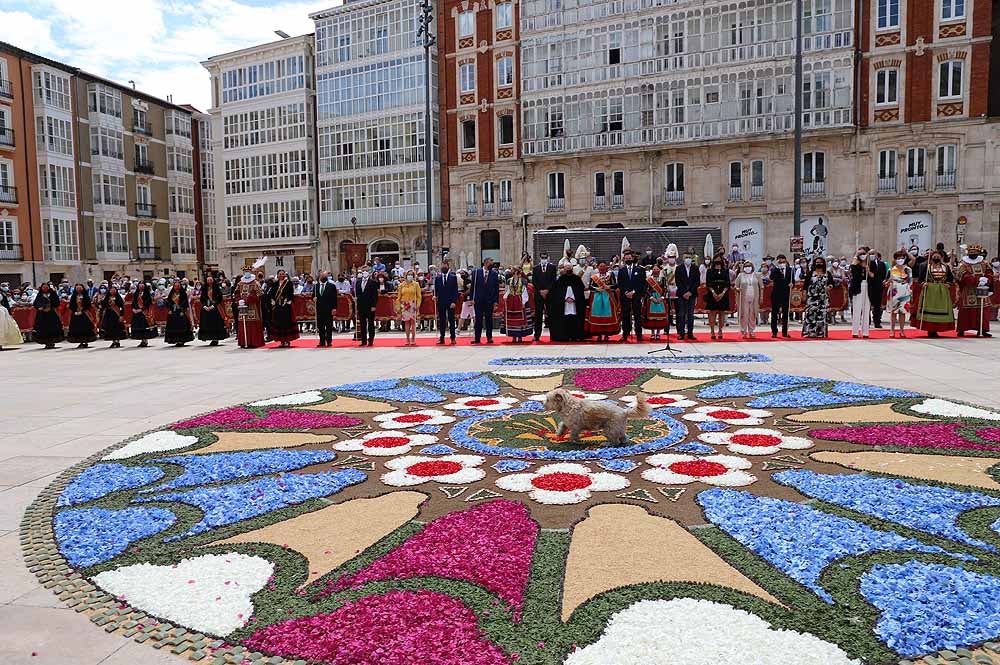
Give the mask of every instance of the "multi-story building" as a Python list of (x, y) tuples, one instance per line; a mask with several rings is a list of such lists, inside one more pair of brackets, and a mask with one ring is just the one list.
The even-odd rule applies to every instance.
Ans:
[(212, 74), (211, 144), (215, 167), (218, 238), (218, 266), (233, 275), (263, 255), (273, 256), (268, 269), (281, 268), (297, 272), (313, 272), (318, 261), (317, 208), (315, 181), (315, 141), (313, 35), (304, 35), (212, 57), (201, 64)]
[(441, 115), (445, 130), (442, 146), (444, 214), (449, 221), (447, 234), (452, 253), (475, 264), (486, 258), (514, 260), (526, 244), (520, 223), (525, 201), (522, 191), (525, 186), (520, 151), (520, 105), (519, 3), (512, 0), (469, 2), (465, 0), (446, 0), (440, 4), (442, 22), (438, 37), (444, 55), (439, 70), (440, 90), (444, 102)]
[(434, 248), (441, 248), (441, 181), (438, 149), (437, 46), (431, 48), (431, 101), (433, 185), (429, 193), (425, 185), (425, 63), (421, 37), (417, 35), (419, 10), (418, 0), (361, 0), (312, 14), (316, 34), (317, 111), (319, 166), (320, 227), (323, 237), (325, 263), (345, 266), (344, 244), (362, 242), (368, 245), (370, 253), (392, 261), (418, 261), (426, 267), (426, 201), (430, 195), (436, 230)]
[(195, 201), (195, 214), (199, 223), (197, 243), (199, 261), (204, 264), (205, 270), (213, 270), (218, 268), (218, 229), (216, 219), (216, 199), (214, 151), (212, 137), (212, 117), (189, 105), (184, 106), (192, 112), (192, 143), (196, 148), (194, 152), (194, 163), (195, 177), (198, 181), (201, 195)]

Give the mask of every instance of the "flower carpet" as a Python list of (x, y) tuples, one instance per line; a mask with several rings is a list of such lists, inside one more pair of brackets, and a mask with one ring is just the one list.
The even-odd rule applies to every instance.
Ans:
[[(902, 390), (794, 375), (639, 365), (611, 367), (583, 365), (509, 367), (343, 384), (262, 400), (203, 414), (120, 443), (63, 473), (29, 508), (21, 529), (26, 565), (61, 599), (105, 630), (205, 663), (371, 665), (633, 665), (731, 663), (830, 665), (1000, 660), (1000, 412)], [(545, 394), (558, 386), (584, 400), (633, 409), (641, 392), (651, 409), (647, 417), (630, 419), (626, 441), (611, 444), (600, 430), (582, 432), (576, 441), (561, 431), (559, 414), (544, 410)]]

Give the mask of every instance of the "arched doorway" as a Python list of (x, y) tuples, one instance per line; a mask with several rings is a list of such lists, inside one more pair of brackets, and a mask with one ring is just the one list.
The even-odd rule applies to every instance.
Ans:
[(400, 261), (400, 254), (399, 245), (396, 241), (388, 239), (381, 239), (369, 243), (369, 256), (373, 261), (376, 257), (381, 258), (387, 267)]

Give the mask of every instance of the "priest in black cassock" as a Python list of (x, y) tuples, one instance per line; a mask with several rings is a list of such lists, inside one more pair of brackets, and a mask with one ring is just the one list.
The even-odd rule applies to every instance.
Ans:
[(580, 276), (575, 273), (573, 265), (567, 262), (562, 267), (559, 275), (549, 292), (547, 305), (550, 322), (550, 340), (555, 341), (580, 341), (584, 339), (584, 318), (586, 303), (584, 296), (584, 285)]

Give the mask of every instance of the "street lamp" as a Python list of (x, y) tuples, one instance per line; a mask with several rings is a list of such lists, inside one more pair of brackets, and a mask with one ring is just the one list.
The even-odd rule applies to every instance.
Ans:
[(802, 157), (803, 70), (802, 43), (803, 37), (802, 14), (802, 0), (794, 0), (795, 22), (795, 49), (794, 72), (795, 85), (794, 110), (795, 115), (794, 120), (794, 193), (793, 216), (793, 236), (797, 238), (801, 235), (802, 173), (803, 168)]
[(426, 220), (426, 239), (427, 261), (429, 267), (433, 262), (433, 183), (432, 160), (432, 126), (431, 103), (431, 47), (436, 43), (436, 36), (432, 33), (433, 9), (432, 0), (421, 0), (420, 4), (419, 27), (417, 31), (417, 36), (422, 38), (425, 62), (425, 126), (424, 130)]

